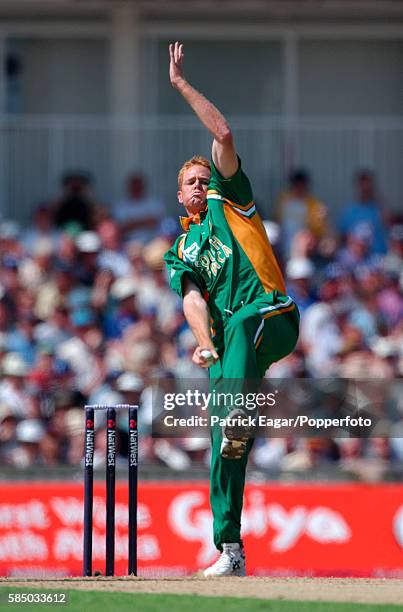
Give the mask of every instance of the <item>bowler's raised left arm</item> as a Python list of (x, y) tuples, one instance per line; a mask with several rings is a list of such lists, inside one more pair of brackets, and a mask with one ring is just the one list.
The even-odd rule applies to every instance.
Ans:
[(170, 67), (169, 72), (171, 84), (183, 97), (193, 110), (203, 124), (210, 132), (214, 138), (212, 148), (212, 158), (216, 167), (224, 178), (229, 178), (235, 174), (238, 168), (238, 160), (233, 141), (232, 132), (226, 120), (219, 110), (187, 81), (184, 76), (183, 65), (184, 58), (183, 45), (178, 42), (169, 45), (170, 61)]

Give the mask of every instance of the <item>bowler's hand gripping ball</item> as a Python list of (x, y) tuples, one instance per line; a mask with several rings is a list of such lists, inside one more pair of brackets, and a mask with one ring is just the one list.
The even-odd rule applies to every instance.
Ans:
[(205, 361), (207, 366), (209, 367), (214, 364), (215, 360), (215, 358), (210, 350), (206, 349), (204, 349), (200, 352), (201, 358), (202, 356)]

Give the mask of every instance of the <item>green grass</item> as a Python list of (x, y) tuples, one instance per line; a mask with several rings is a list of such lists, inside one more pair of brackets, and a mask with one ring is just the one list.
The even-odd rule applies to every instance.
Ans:
[[(181, 612), (189, 612), (194, 609), (198, 612), (346, 612), (396, 612), (403, 609), (401, 606), (374, 604), (358, 604), (315, 602), (275, 601), (247, 598), (209, 597), (194, 595), (177, 595), (134, 593), (67, 590), (40, 590), (36, 588), (0, 587), (0, 611), (24, 610), (49, 611), (53, 609), (64, 610), (68, 612), (83, 612), (84, 610), (106, 612)], [(67, 593), (68, 604), (11, 604), (7, 603), (7, 593), (35, 593), (33, 592), (50, 593)]]

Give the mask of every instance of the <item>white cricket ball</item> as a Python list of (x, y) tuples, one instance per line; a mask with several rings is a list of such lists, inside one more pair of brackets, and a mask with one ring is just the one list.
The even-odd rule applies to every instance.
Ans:
[(212, 365), (213, 364), (215, 359), (211, 351), (207, 349), (203, 349), (200, 353), (201, 357), (203, 357), (208, 365)]

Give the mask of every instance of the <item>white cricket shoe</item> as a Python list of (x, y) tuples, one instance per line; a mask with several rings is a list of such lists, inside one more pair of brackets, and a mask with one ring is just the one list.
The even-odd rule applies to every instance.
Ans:
[(246, 576), (245, 554), (243, 548), (241, 548), (239, 543), (223, 543), (223, 550), (217, 561), (203, 572), (204, 577), (218, 577), (235, 576), (239, 577)]

